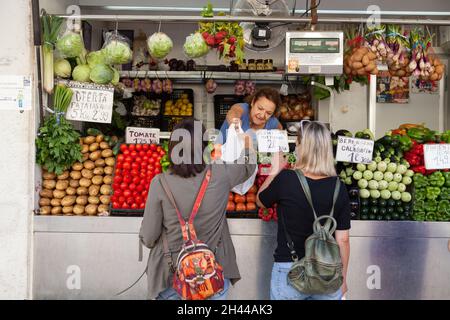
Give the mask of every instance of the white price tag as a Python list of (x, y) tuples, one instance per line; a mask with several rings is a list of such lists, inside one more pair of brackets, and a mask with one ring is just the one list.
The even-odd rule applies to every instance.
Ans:
[(31, 110), (32, 102), (32, 85), (31, 76), (15, 75), (0, 75), (0, 110)]
[(114, 86), (99, 85), (88, 83), (84, 83), (73, 81), (59, 81), (65, 84), (73, 90), (73, 97), (66, 114), (66, 119), (70, 120), (103, 123), (111, 123), (113, 108), (113, 100)]
[(155, 129), (135, 127), (127, 127), (126, 130), (126, 143), (129, 144), (153, 144), (151, 143), (159, 144), (160, 140), (160, 129)]
[(374, 145), (374, 141), (365, 139), (351, 138), (343, 136), (338, 136), (338, 141), (336, 157), (336, 161), (342, 162), (357, 163), (361, 163), (368, 164), (372, 162)]
[(450, 169), (450, 144), (424, 144), (424, 153), (425, 167), (427, 170), (442, 169)]
[(289, 152), (289, 147), (288, 140), (287, 131), (283, 130), (264, 130), (266, 129), (257, 131), (258, 152), (262, 152), (273, 153), (281, 151), (284, 152)]

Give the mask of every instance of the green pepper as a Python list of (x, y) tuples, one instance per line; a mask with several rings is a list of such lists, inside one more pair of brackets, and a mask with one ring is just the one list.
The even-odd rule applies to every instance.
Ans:
[(426, 212), (421, 211), (420, 212), (416, 212), (412, 217), (415, 221), (425, 221), (426, 214), (424, 213)]
[(426, 200), (424, 204), (424, 210), (428, 212), (433, 212), (437, 211), (437, 207), (438, 205), (436, 200)]
[(424, 211), (425, 207), (425, 201), (423, 200), (417, 200), (419, 201), (415, 201), (414, 205), (413, 210), (415, 213), (418, 212)]
[(444, 187), (442, 187), (441, 190), (440, 196), (439, 196), (441, 200), (450, 200), (450, 188)]
[(426, 198), (430, 200), (436, 200), (439, 196), (441, 192), (441, 189), (438, 187), (432, 187), (428, 186), (427, 188), (426, 186)]
[(411, 149), (413, 144), (411, 138), (409, 136), (405, 135), (403, 136), (399, 136), (398, 140), (400, 141), (400, 149), (403, 151), (407, 151)]
[(446, 143), (450, 143), (450, 130), (449, 130), (445, 131), (445, 132), (441, 134), (441, 141), (445, 142)]
[(443, 213), (450, 212), (450, 201), (448, 200), (440, 200), (438, 204), (438, 212)]
[(433, 172), (428, 178), (429, 182), (431, 186), (439, 187), (443, 186), (446, 182), (446, 180), (444, 176), (441, 171), (435, 171), (437, 172)]
[(437, 220), (437, 216), (435, 212), (427, 212), (426, 215), (426, 221), (435, 221)]
[(428, 179), (423, 175), (419, 173), (416, 173), (413, 178), (414, 184), (416, 188), (423, 188), (429, 185)]
[(427, 199), (426, 198), (426, 196), (427, 192), (425, 188), (416, 188), (415, 191), (415, 199), (418, 201)]
[(445, 185), (446, 187), (450, 187), (450, 172), (444, 172), (443, 175), (445, 179)]

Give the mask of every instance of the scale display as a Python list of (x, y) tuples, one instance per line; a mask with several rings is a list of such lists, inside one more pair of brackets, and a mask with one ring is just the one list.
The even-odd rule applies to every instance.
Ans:
[(293, 53), (339, 53), (340, 47), (338, 38), (323, 38), (325, 39), (317, 38), (310, 38), (306, 39), (292, 38), (290, 41), (290, 52)]

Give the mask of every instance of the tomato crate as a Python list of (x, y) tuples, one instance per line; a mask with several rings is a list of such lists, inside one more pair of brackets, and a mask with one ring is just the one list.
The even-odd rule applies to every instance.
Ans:
[(127, 217), (131, 216), (138, 217), (142, 217), (144, 214), (144, 210), (123, 209), (113, 209), (111, 204), (110, 209), (110, 216), (127, 216)]
[(228, 112), (233, 105), (237, 103), (241, 103), (245, 100), (243, 96), (232, 95), (228, 94), (229, 95), (214, 95), (214, 114), (215, 128), (220, 130), (222, 123), (226, 120), (226, 116)]
[(163, 98), (161, 110), (162, 117), (161, 124), (161, 131), (172, 131), (174, 126), (185, 118), (189, 118), (194, 116), (194, 93), (192, 89), (174, 89), (172, 93), (163, 95)]
[(227, 211), (226, 214), (227, 218), (252, 218), (259, 219), (257, 210), (252, 210), (254, 211)]

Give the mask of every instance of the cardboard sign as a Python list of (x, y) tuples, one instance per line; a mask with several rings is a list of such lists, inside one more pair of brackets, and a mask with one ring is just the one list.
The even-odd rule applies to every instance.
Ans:
[(31, 110), (32, 104), (32, 86), (31, 76), (17, 75), (0, 75), (0, 110)]
[(428, 170), (450, 169), (450, 144), (424, 144), (424, 152), (425, 168)]
[(338, 136), (338, 141), (336, 157), (336, 161), (342, 162), (357, 163), (361, 163), (368, 164), (372, 162), (374, 145), (374, 141), (362, 139), (345, 137), (346, 136)]
[(275, 153), (280, 151), (285, 152), (289, 152), (289, 147), (288, 140), (287, 131), (283, 130), (258, 130), (257, 135), (258, 151), (261, 152)]
[(74, 91), (72, 99), (66, 114), (66, 119), (70, 120), (103, 123), (111, 123), (113, 108), (113, 100), (114, 86), (100, 85), (88, 83), (84, 83), (73, 81), (61, 81)]
[(159, 144), (160, 140), (160, 129), (155, 129), (135, 127), (127, 127), (126, 130), (126, 143), (129, 144), (153, 144), (151, 143)]

